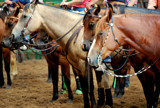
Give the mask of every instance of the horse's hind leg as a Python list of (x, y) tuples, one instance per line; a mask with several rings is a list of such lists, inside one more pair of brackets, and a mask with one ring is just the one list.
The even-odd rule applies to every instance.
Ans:
[(2, 58), (2, 46), (0, 44), (0, 87), (1, 89), (4, 84), (3, 69), (3, 65)]
[(46, 82), (49, 83), (53, 82), (52, 81), (52, 70), (49, 66), (48, 64), (48, 78)]
[(53, 91), (53, 97), (51, 101), (52, 102), (53, 102), (58, 99), (58, 63), (54, 63), (56, 64), (50, 65), (50, 67), (52, 71), (52, 77)]
[(11, 82), (10, 69), (10, 51), (7, 51), (3, 53), (4, 62), (5, 66), (5, 70), (7, 74), (7, 87), (5, 88), (9, 89), (11, 86), (12, 82)]
[(67, 87), (68, 89), (68, 96), (69, 98), (68, 103), (70, 103), (71, 104), (73, 99), (73, 95), (70, 84), (71, 84), (70, 79), (70, 65), (68, 64), (63, 64), (65, 65), (61, 65), (62, 74), (64, 75), (64, 79)]

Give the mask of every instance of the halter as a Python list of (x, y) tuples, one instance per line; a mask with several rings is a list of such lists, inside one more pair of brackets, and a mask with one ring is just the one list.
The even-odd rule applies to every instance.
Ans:
[(24, 31), (25, 30), (26, 30), (29, 24), (29, 23), (31, 20), (35, 10), (36, 6), (35, 6), (31, 15), (29, 19), (25, 25), (22, 31), (23, 36), (24, 34), (23, 35)]

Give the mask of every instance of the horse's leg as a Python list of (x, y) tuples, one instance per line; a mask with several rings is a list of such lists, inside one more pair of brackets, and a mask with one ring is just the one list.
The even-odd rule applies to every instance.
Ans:
[[(153, 78), (150, 77), (145, 75), (145, 73), (143, 74), (144, 73), (140, 74), (139, 73), (138, 77), (142, 85), (145, 97), (147, 101), (147, 108), (151, 108), (152, 104), (152, 100), (154, 99), (154, 84), (151, 82), (153, 82)], [(147, 71), (146, 72), (147, 74)], [(147, 82), (148, 81), (150, 82)]]
[(52, 81), (52, 70), (49, 66), (48, 64), (48, 78), (46, 82), (49, 83), (53, 82)]
[(75, 72), (77, 71), (72, 67), (73, 72), (75, 76), (76, 84), (76, 95), (81, 94), (82, 94), (81, 87), (79, 79), (79, 75), (77, 73), (79, 72)]
[(68, 96), (69, 98), (68, 103), (70, 103), (71, 105), (73, 98), (73, 96), (71, 88), (70, 84), (71, 86), (70, 77), (70, 65), (68, 64), (63, 64), (65, 65), (61, 65), (62, 74), (64, 75), (64, 80), (68, 89)]
[(9, 49), (7, 50), (3, 53), (4, 62), (5, 66), (5, 70), (7, 74), (7, 87), (5, 88), (9, 89), (11, 86), (12, 82), (11, 82), (10, 69), (10, 53)]
[(120, 85), (120, 81), (119, 78), (115, 77), (114, 77), (113, 81), (114, 79), (113, 83), (114, 93), (113, 98), (118, 98)]
[(109, 75), (108, 74), (104, 74), (103, 77), (104, 81), (104, 85), (106, 97), (106, 105), (109, 105), (111, 107), (113, 104), (112, 94), (111, 91), (109, 79)]
[(117, 97), (120, 98), (124, 95), (124, 91), (125, 85), (126, 81), (125, 83), (126, 78), (118, 78), (119, 80), (119, 92)]
[(2, 46), (0, 44), (0, 87), (1, 89), (4, 84), (3, 69), (3, 65), (2, 58)]
[(16, 76), (18, 73), (17, 68), (16, 57), (16, 53), (15, 55), (12, 51), (11, 54), (11, 76), (12, 78), (11, 79), (15, 78), (13, 77)]
[[(51, 65), (50, 66), (50, 67), (52, 71), (52, 77), (53, 91), (53, 97), (51, 101), (52, 102), (53, 102), (58, 99), (58, 63), (58, 62)], [(57, 59), (57, 61), (58, 61), (58, 60)]]
[[(160, 92), (160, 71), (159, 73), (158, 68), (155, 72), (155, 90), (153, 103), (152, 107), (155, 108), (157, 108), (158, 101)], [(154, 66), (152, 68), (156, 66), (154, 64)]]
[(103, 72), (101, 71), (96, 71), (95, 69), (97, 83), (98, 85), (98, 98), (97, 102), (98, 106), (101, 106), (105, 104), (105, 99), (104, 88), (102, 78)]
[[(83, 94), (84, 106), (84, 108), (90, 108), (89, 100), (88, 93), (88, 72), (86, 71), (83, 72), (82, 70), (81, 72), (78, 73), (80, 73), (79, 76), (81, 86)], [(85, 68), (85, 70), (86, 70), (86, 69)]]
[(90, 78), (89, 76), (90, 80), (90, 87), (89, 85), (90, 89), (90, 92), (89, 92), (91, 103), (91, 108), (96, 108), (97, 106), (94, 94), (94, 88), (93, 77), (92, 68), (90, 67), (89, 66), (90, 70), (89, 68), (90, 72)]

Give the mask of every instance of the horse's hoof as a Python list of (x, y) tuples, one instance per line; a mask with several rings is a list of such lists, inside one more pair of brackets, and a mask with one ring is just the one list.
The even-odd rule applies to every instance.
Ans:
[(75, 94), (78, 95), (82, 94), (82, 91), (77, 89)]
[(55, 102), (57, 99), (56, 100), (54, 99), (50, 100), (51, 103)]
[(9, 85), (7, 85), (6, 89), (10, 89), (12, 87)]
[(120, 94), (116, 97), (119, 98), (120, 98), (124, 95)]
[(113, 98), (118, 98), (117, 94), (115, 94), (114, 93)]
[(48, 83), (52, 83), (52, 79), (49, 79), (45, 82)]
[(73, 104), (73, 100), (72, 99), (68, 99), (68, 103), (67, 101), (68, 104)]

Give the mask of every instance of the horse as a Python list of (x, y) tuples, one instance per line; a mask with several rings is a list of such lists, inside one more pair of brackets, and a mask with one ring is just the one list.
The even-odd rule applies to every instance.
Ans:
[[(147, 100), (147, 108), (156, 108), (159, 96), (160, 88), (159, 89), (160, 79), (159, 75), (160, 75), (159, 70), (160, 72), (159, 64), (160, 62), (154, 59), (152, 60), (146, 55), (142, 54), (144, 53), (138, 54), (137, 55), (137, 51), (133, 50), (131, 50), (134, 55), (135, 53), (135, 56), (132, 56), (128, 59), (132, 62), (130, 62), (136, 72), (140, 70), (143, 67), (150, 62), (153, 66), (145, 72), (141, 74), (138, 75), (138, 77), (141, 82), (146, 100)], [(114, 35), (118, 36), (119, 30), (118, 32), (116, 27), (114, 30), (114, 34), (112, 30), (109, 30), (111, 25), (110, 22), (113, 16), (112, 15), (112, 9), (110, 9), (110, 10), (106, 15), (98, 21), (96, 27), (96, 31), (94, 39), (88, 54), (88, 59), (90, 64), (94, 66), (97, 66), (97, 60), (95, 59), (99, 59), (95, 56), (97, 54), (100, 58), (101, 54), (101, 49), (103, 50), (110, 49), (110, 51), (115, 51), (111, 48), (118, 44), (118, 42), (122, 42), (120, 41), (116, 41), (115, 43), (115, 40), (113, 36)], [(127, 27), (126, 29), (128, 29)], [(158, 62), (155, 62), (156, 61)], [(154, 64), (156, 65), (153, 65)]]
[[(82, 49), (86, 51), (89, 51), (90, 45), (91, 45), (94, 38), (95, 32), (95, 28), (96, 24), (99, 20), (100, 19), (106, 14), (108, 10), (106, 8), (102, 8), (101, 10), (100, 6), (93, 8), (93, 9), (88, 6), (86, 7), (87, 11), (85, 15), (83, 20), (84, 30), (84, 34), (82, 40)], [(122, 97), (124, 93), (125, 81), (126, 78), (115, 78), (117, 79), (116, 81), (116, 85), (114, 94), (114, 98), (118, 98)], [(113, 68), (114, 69), (118, 69), (122, 64), (123, 66), (123, 64), (125, 60), (126, 59), (121, 56), (123, 55), (117, 54), (114, 52), (113, 54), (112, 52), (111, 65)], [(117, 72), (115, 73), (124, 74), (129, 73), (130, 69), (130, 64), (128, 63), (123, 67), (125, 68), (121, 69)], [(120, 2), (116, 2), (117, 5)], [(104, 74), (107, 75), (109, 74)]]
[[(48, 80), (52, 80), (53, 84), (54, 92), (57, 92), (56, 94), (58, 94), (58, 75), (59, 70), (58, 65), (60, 65), (61, 66), (62, 74), (64, 77), (64, 82), (65, 82), (68, 89), (68, 95), (69, 99), (68, 102), (71, 103), (72, 103), (73, 96), (72, 91), (70, 85), (71, 84), (70, 79), (70, 65), (65, 57), (64, 53), (63, 52), (62, 47), (60, 46), (56, 43), (52, 43), (46, 46), (42, 46), (44, 44), (49, 41), (51, 41), (51, 39), (48, 39), (48, 34), (43, 30), (38, 30), (37, 36), (34, 39), (32, 43), (36, 44), (41, 45), (41, 46), (35, 46), (36, 48), (44, 50), (43, 49), (49, 48), (49, 50), (43, 51), (41, 51), (44, 56), (45, 54), (45, 58), (47, 62), (48, 66)], [(76, 80), (77, 90), (80, 90), (81, 89), (79, 80), (73, 67), (73, 71), (75, 75)], [(63, 79), (62, 81), (62, 89), (63, 87)]]
[[(13, 75), (15, 75), (19, 72), (17, 72), (16, 61), (16, 57), (12, 54), (10, 57), (10, 50), (7, 48), (3, 48), (1, 44), (0, 46), (0, 64), (1, 68), (0, 75), (0, 88), (1, 88), (3, 87), (5, 82), (4, 81), (3, 72), (3, 68), (2, 57), (3, 57), (5, 69), (7, 74), (7, 87), (5, 88), (9, 89), (10, 88), (12, 83), (10, 73), (10, 63), (12, 68), (13, 68), (12, 71)], [(10, 32), (10, 31), (5, 32), (6, 27), (5, 22), (5, 20), (8, 15), (7, 16), (8, 8), (4, 7), (6, 8), (3, 8), (0, 12), (1, 28), (0, 41), (2, 41), (2, 37), (6, 34)]]
[[(16, 58), (16, 54), (12, 52), (11, 52), (9, 48), (5, 48), (1, 46), (3, 45), (0, 45), (1, 49), (0, 53), (1, 52), (2, 53), (1, 56), (3, 56), (4, 61), (5, 65), (4, 64), (7, 75), (7, 87), (5, 88), (9, 89), (10, 88), (12, 83), (11, 81), (14, 77), (15, 76), (18, 74), (16, 59), (18, 59), (19, 62), (22, 62), (23, 58), (21, 55), (22, 55), (21, 51)], [(0, 39), (0, 41), (2, 41), (2, 37), (6, 36), (4, 35), (9, 35), (13, 26), (11, 19), (13, 19), (10, 17), (17, 17), (17, 10), (16, 10), (18, 6), (15, 2), (14, 5), (15, 3), (14, 11), (13, 8), (11, 12), (9, 7), (3, 7), (1, 11), (2, 16), (1, 16), (3, 19), (5, 23), (5, 32), (2, 32), (3, 34)], [(3, 69), (2, 67), (2, 71), (0, 73), (1, 73), (0, 78), (0, 88), (2, 88), (4, 84)], [(3, 65), (1, 62), (1, 66), (3, 67)], [(11, 77), (10, 74), (10, 69), (11, 71)], [(11, 15), (6, 14), (8, 13)], [(8, 19), (9, 16), (9, 21)]]
[[(20, 18), (12, 31), (10, 38), (10, 44), (14, 42), (14, 46), (18, 47), (22, 42), (23, 44), (23, 39), (24, 35), (27, 35), (39, 29), (40, 28), (44, 29), (51, 37), (52, 38), (57, 41), (57, 42), (65, 51), (66, 56), (69, 62), (76, 70), (79, 74), (80, 81), (82, 89), (83, 94), (84, 106), (85, 108), (89, 108), (90, 106), (88, 95), (88, 90), (89, 92), (91, 103), (91, 107), (96, 107), (96, 104), (94, 94), (93, 78), (91, 70), (91, 67), (88, 65), (86, 57), (87, 57), (87, 53), (83, 51), (82, 50), (80, 46), (80, 41), (82, 37), (83, 31), (82, 33), (83, 30), (80, 30), (83, 15), (82, 15), (75, 13), (70, 12), (66, 10), (57, 8), (57, 7), (41, 4), (38, 3), (38, 0), (35, 1), (25, 6), (21, 17)], [(74, 35), (79, 33), (79, 37), (74, 37)], [(56, 95), (55, 93), (52, 99), (53, 100), (55, 100)], [(21, 35), (21, 31), (23, 30), (23, 35)], [(25, 26), (25, 24), (27, 29), (23, 29)], [(75, 41), (71, 40), (75, 39)], [(73, 27), (70, 29), (68, 28)], [(71, 36), (69, 35), (74, 34)], [(78, 29), (78, 30), (75, 29), (79, 28)], [(89, 78), (88, 76), (89, 73)]]

